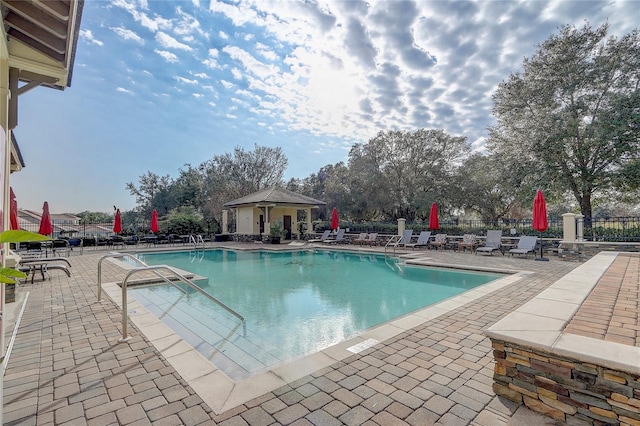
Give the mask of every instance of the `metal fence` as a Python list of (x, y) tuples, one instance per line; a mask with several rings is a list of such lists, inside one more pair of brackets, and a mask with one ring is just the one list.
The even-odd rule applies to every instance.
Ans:
[[(84, 223), (74, 224), (67, 221), (58, 221), (54, 219), (52, 221), (53, 229), (52, 238), (93, 237), (106, 237), (114, 234), (113, 231), (113, 223)], [(20, 221), (20, 227), (24, 230), (37, 233), (39, 230), (39, 223)]]
[[(468, 233), (479, 235), (485, 235), (487, 230), (498, 229), (506, 236), (536, 235), (544, 238), (563, 239), (563, 218), (549, 218), (549, 228), (541, 233), (533, 229), (531, 219), (507, 219), (496, 221), (445, 219), (439, 221), (439, 232), (446, 233), (450, 235), (462, 235)], [(586, 241), (630, 242), (640, 241), (640, 217), (617, 217), (599, 218), (584, 218), (583, 234)], [(397, 234), (398, 226), (397, 222), (356, 222), (340, 221), (340, 227), (349, 229), (350, 233), (376, 232), (383, 234)], [(406, 228), (419, 232), (423, 230), (429, 230), (429, 222), (406, 222)], [(329, 221), (314, 221), (314, 232), (321, 232), (326, 229), (330, 229), (331, 225)]]
[(584, 218), (584, 236), (586, 240), (591, 241), (633, 242), (640, 241), (640, 217), (599, 217), (595, 218)]
[[(439, 231), (451, 235), (462, 235), (468, 233), (479, 235), (485, 235), (487, 230), (494, 229), (502, 230), (504, 236), (540, 235), (544, 238), (563, 239), (563, 220), (559, 218), (549, 218), (549, 229), (541, 233), (533, 229), (530, 218), (517, 220), (507, 219), (496, 221), (445, 219), (439, 221), (440, 226)], [(640, 242), (640, 217), (597, 217), (583, 219), (583, 234), (586, 241)], [(66, 222), (53, 220), (54, 229), (53, 238), (77, 237), (105, 237), (113, 235), (113, 223), (88, 223), (70, 224)], [(397, 234), (398, 222), (382, 222), (364, 221), (358, 222), (340, 221), (341, 228), (347, 228), (349, 233), (374, 232), (382, 234)], [(145, 227), (123, 226), (123, 235), (143, 235), (149, 232)], [(429, 222), (406, 222), (406, 228), (419, 232), (423, 230), (429, 230)], [(313, 232), (321, 232), (331, 227), (330, 221), (313, 221)], [(39, 223), (27, 223), (21, 222), (21, 228), (33, 232), (38, 232)]]

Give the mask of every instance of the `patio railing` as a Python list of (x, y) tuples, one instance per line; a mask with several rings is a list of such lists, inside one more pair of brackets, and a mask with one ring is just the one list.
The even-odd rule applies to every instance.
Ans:
[[(583, 232), (586, 241), (632, 242), (640, 241), (640, 217), (632, 216), (628, 217), (600, 217), (583, 219), (584, 226)], [(462, 235), (466, 233), (485, 235), (488, 229), (501, 229), (504, 236), (541, 235), (533, 229), (530, 219), (505, 219), (497, 221), (467, 220), (446, 218), (440, 220), (440, 231), (452, 235)], [(85, 238), (89, 239), (112, 236), (112, 222), (104, 223), (88, 223), (70, 224), (64, 221), (58, 222), (54, 220), (54, 238)], [(384, 222), (364, 221), (356, 222), (340, 220), (340, 227), (349, 229), (348, 233), (375, 232), (382, 234), (397, 234), (398, 222)], [(563, 218), (549, 218), (549, 228), (542, 233), (542, 238), (563, 239)], [(406, 222), (406, 228), (418, 233), (423, 230), (429, 230), (429, 222)], [(312, 232), (319, 233), (331, 227), (330, 221), (313, 221), (314, 228)], [(38, 233), (39, 223), (27, 223), (21, 222), (22, 229)], [(129, 229), (125, 225), (123, 234), (130, 235)], [(143, 235), (145, 230), (139, 229), (137, 235)]]
[[(504, 236), (540, 235), (544, 238), (563, 239), (563, 218), (548, 218), (549, 226), (547, 230), (541, 233), (533, 229), (531, 219), (507, 219), (496, 221), (445, 219), (439, 221), (440, 231), (452, 235), (462, 235), (466, 233), (471, 233), (479, 235), (485, 235), (488, 229), (501, 229)], [(640, 217), (598, 217), (596, 218), (584, 218), (584, 238), (589, 241), (629, 242), (640, 241)], [(371, 232), (377, 232), (383, 234), (397, 234), (398, 226), (397, 222), (358, 222), (340, 221), (340, 227), (348, 228), (350, 233)], [(406, 222), (406, 229), (413, 229), (415, 233), (425, 230), (429, 230), (429, 222)], [(315, 232), (321, 232), (326, 229), (330, 229), (331, 225), (329, 221), (314, 221)]]

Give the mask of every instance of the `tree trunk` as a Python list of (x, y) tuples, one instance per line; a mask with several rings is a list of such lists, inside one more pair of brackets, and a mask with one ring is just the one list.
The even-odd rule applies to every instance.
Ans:
[(591, 218), (592, 216), (591, 194), (592, 193), (587, 193), (583, 194), (580, 200), (580, 206), (581, 214), (587, 218)]

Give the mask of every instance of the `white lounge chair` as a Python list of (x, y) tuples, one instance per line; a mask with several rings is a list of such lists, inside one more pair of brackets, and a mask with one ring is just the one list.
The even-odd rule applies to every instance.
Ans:
[(331, 230), (325, 230), (322, 235), (319, 239), (312, 239), (306, 241), (309, 243), (324, 242), (329, 236), (331, 232)]
[(509, 250), (509, 254), (513, 257), (513, 254), (524, 254), (526, 258), (529, 252), (536, 254), (535, 253), (535, 248), (537, 240), (537, 237), (533, 236), (522, 236), (519, 240), (516, 248)]
[(407, 244), (411, 243), (411, 239), (413, 234), (413, 230), (405, 230), (402, 235), (397, 241), (393, 241), (394, 237), (388, 241), (386, 247), (395, 247), (404, 246)]
[(331, 244), (335, 243), (342, 242), (346, 239), (344, 238), (345, 230), (346, 229), (339, 229), (338, 233), (336, 234), (335, 238), (328, 238), (323, 241), (324, 244)]
[(428, 246), (430, 237), (431, 235), (431, 231), (421, 231), (418, 237), (418, 239), (415, 243), (411, 243), (405, 244), (405, 247), (409, 248), (410, 247), (415, 250), (416, 247), (424, 247)]
[(498, 250), (504, 255), (501, 248), (502, 230), (488, 230), (486, 237), (485, 245), (480, 247), (476, 248), (475, 252), (476, 256), (478, 252), (487, 252), (492, 255), (493, 251)]

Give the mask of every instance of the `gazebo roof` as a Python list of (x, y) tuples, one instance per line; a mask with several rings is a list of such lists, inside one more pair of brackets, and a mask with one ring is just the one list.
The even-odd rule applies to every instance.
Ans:
[(325, 202), (275, 186), (273, 186), (238, 199), (225, 203), (225, 207), (255, 206), (276, 205), (290, 205), (314, 207), (318, 207), (326, 204)]

